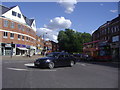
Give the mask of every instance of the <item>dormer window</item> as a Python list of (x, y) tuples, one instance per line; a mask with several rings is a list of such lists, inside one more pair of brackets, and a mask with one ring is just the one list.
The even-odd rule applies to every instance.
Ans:
[(21, 14), (18, 13), (18, 17), (21, 18)]
[(12, 11), (12, 15), (15, 16), (16, 16), (16, 12), (14, 11)]

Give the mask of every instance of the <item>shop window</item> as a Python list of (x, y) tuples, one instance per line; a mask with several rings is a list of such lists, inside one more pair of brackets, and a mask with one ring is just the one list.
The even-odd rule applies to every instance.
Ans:
[(4, 27), (8, 27), (8, 22), (9, 24), (8, 20), (4, 20)]
[(12, 15), (15, 16), (16, 16), (16, 12), (14, 11), (12, 11)]
[(8, 32), (4, 32), (3, 34), (3, 38), (7, 38), (8, 36)]
[(14, 33), (10, 33), (10, 38), (13, 39), (14, 39)]
[(14, 28), (15, 27), (15, 23), (13, 22), (11, 22), (11, 28)]

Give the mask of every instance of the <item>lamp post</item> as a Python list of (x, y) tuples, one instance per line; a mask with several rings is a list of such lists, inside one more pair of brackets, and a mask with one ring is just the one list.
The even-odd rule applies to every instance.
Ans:
[(11, 57), (12, 59), (13, 51), (13, 42), (11, 42)]

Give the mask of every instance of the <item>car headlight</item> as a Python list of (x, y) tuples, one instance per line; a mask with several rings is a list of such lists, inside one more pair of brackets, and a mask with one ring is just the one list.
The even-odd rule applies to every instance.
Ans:
[(49, 58), (47, 61), (46, 59), (46, 62), (50, 62)]

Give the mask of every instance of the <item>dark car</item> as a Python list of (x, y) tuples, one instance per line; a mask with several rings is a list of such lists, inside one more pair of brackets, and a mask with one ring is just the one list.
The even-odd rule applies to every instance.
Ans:
[(82, 60), (83, 60), (83, 54), (73, 54), (73, 55), (76, 59), (78, 62)]
[(47, 67), (51, 69), (57, 66), (71, 66), (72, 67), (76, 62), (75, 58), (69, 54), (64, 52), (53, 52), (49, 54), (45, 57), (36, 59), (36, 61), (34, 63), (35, 66), (40, 67)]

